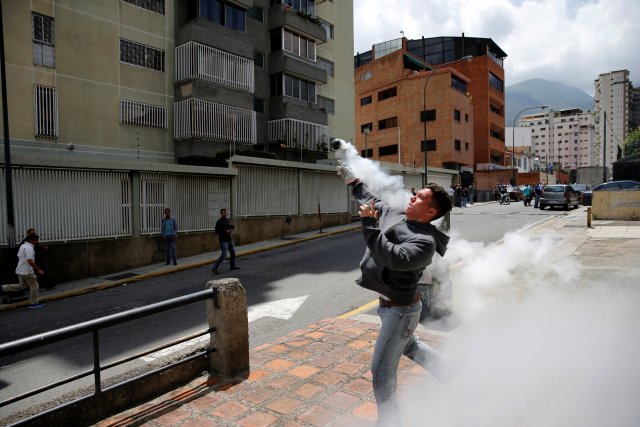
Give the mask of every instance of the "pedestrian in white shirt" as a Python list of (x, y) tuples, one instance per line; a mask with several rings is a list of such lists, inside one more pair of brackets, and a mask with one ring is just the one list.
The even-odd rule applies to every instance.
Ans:
[(18, 264), (15, 271), (19, 280), (18, 284), (1, 285), (0, 289), (0, 293), (20, 291), (26, 289), (30, 289), (30, 301), (29, 308), (39, 308), (44, 306), (39, 303), (39, 287), (36, 275), (44, 275), (44, 271), (38, 267), (35, 261), (35, 247), (38, 243), (39, 239), (39, 235), (34, 234), (26, 236), (24, 243), (20, 247), (18, 251)]

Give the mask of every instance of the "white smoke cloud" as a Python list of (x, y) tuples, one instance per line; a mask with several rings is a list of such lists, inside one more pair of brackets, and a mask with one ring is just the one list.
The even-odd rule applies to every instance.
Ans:
[(377, 161), (361, 157), (353, 145), (343, 140), (335, 140), (335, 142), (340, 142), (340, 147), (336, 151), (336, 156), (352, 170), (355, 176), (359, 178), (370, 190), (371, 192), (390, 205), (399, 209), (403, 209), (409, 201), (411, 193), (405, 189), (402, 177), (389, 175), (380, 165)]
[(434, 380), (415, 393), (399, 393), (405, 426), (433, 425), (440, 427), (495, 427), (560, 426), (565, 427), (640, 426), (640, 369), (637, 362), (640, 346), (637, 336), (640, 325), (640, 290), (632, 276), (610, 285), (586, 282), (579, 263), (571, 257), (557, 257), (552, 250), (557, 241), (553, 234), (533, 238), (518, 234), (508, 234), (502, 243), (488, 248), (453, 236), (446, 257), (453, 266), (454, 311), (463, 324), (447, 338), (442, 350), (456, 360), (456, 374), (451, 383), (443, 386)]

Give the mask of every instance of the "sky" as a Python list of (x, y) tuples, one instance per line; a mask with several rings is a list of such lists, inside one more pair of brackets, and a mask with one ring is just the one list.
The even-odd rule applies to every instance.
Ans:
[(417, 39), (422, 37), (457, 36), (492, 38), (508, 55), (504, 62), (506, 86), (534, 78), (556, 81), (581, 89), (590, 95), (594, 93), (594, 81), (599, 74), (627, 68), (634, 86), (640, 86), (640, 0), (398, 0), (354, 0), (354, 52), (366, 52), (374, 44), (402, 37)]

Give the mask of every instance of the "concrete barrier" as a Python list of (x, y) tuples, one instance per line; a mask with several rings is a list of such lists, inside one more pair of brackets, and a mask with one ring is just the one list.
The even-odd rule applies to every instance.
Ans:
[(597, 220), (618, 220), (635, 221), (640, 220), (640, 191), (630, 190), (620, 190), (618, 191), (596, 191), (592, 193), (592, 210), (593, 218)]

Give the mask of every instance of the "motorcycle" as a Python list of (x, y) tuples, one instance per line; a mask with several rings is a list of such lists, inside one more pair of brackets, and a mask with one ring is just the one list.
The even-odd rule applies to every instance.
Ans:
[(505, 204), (507, 205), (511, 203), (511, 199), (509, 194), (507, 192), (503, 192), (500, 194), (499, 203), (501, 204)]

